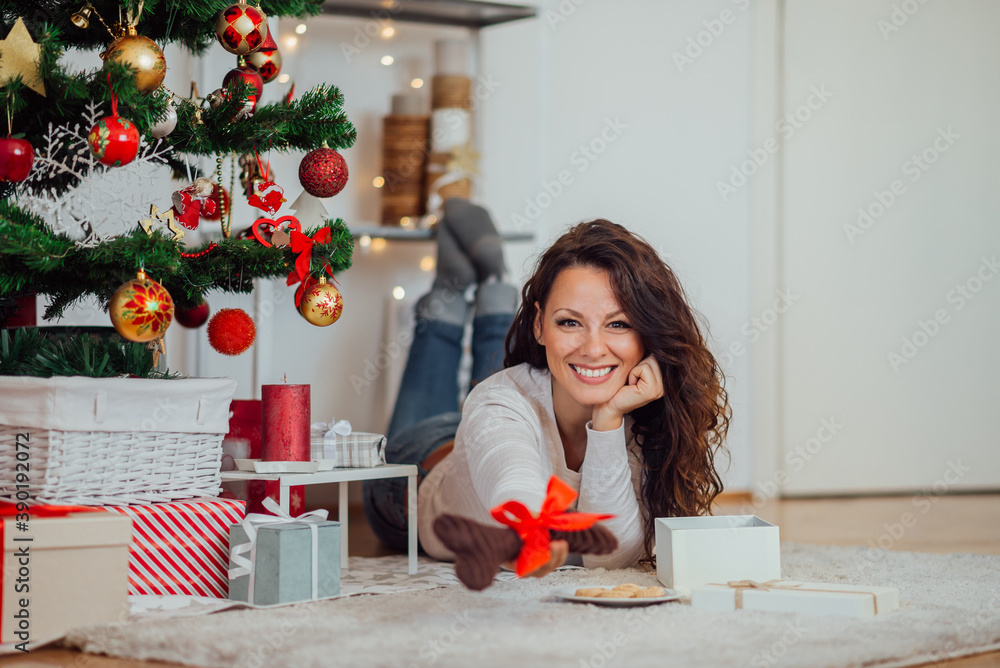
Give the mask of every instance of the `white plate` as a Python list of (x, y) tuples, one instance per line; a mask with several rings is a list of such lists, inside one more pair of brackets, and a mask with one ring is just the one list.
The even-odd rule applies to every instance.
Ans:
[(676, 591), (669, 589), (664, 589), (664, 596), (652, 598), (620, 598), (588, 597), (576, 596), (575, 592), (579, 589), (583, 588), (602, 587), (610, 590), (616, 585), (585, 585), (583, 586), (563, 587), (552, 592), (556, 597), (567, 601), (589, 603), (613, 607), (623, 607), (638, 606), (680, 600), (680, 596)]

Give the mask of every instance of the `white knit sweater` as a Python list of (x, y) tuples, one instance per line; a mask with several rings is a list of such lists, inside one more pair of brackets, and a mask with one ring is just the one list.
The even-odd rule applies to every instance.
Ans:
[(619, 539), (619, 549), (607, 556), (583, 555), (585, 567), (621, 568), (634, 565), (642, 555), (643, 519), (640, 501), (641, 453), (624, 424), (616, 431), (600, 432), (589, 429), (585, 457), (579, 472), (568, 469), (554, 414), (550, 373), (523, 364), (500, 371), (477, 385), (467, 397), (453, 451), (432, 469), (419, 488), (419, 535), (422, 546), (434, 558), (450, 560), (454, 557), (432, 531), (433, 520), (442, 513), (459, 514), (487, 524), (496, 524), (488, 510), (509, 500), (519, 500), (535, 513), (540, 509), (550, 475), (556, 475), (580, 493), (573, 510), (581, 512), (610, 513), (616, 516), (602, 523)]

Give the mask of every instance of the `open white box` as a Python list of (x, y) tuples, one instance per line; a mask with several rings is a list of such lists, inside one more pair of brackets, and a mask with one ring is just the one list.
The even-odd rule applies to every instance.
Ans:
[(779, 527), (752, 515), (717, 516), (657, 518), (655, 522), (657, 577), (668, 588), (687, 592), (699, 585), (747, 579), (762, 582), (780, 578)]

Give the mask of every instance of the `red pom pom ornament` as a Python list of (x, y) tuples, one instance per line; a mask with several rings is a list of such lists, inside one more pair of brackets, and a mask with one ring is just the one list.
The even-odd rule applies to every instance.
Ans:
[(332, 197), (342, 191), (348, 181), (348, 169), (344, 158), (334, 150), (329, 148), (318, 148), (305, 155), (299, 166), (299, 175), (300, 183), (307, 192), (315, 197), (322, 198)]
[(256, 330), (255, 324), (248, 314), (241, 309), (228, 309), (222, 309), (213, 316), (209, 322), (207, 332), (210, 345), (217, 351), (225, 355), (234, 356), (241, 354), (250, 348), (254, 341)]

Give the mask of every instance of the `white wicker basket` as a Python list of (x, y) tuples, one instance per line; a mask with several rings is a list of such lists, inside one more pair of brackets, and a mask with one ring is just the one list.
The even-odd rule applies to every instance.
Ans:
[(220, 491), (221, 440), (228, 431), (229, 406), (236, 389), (236, 381), (229, 378), (160, 380), (126, 379), (0, 377), (0, 497), (25, 498), (33, 503), (88, 505), (123, 505), (216, 495)]

